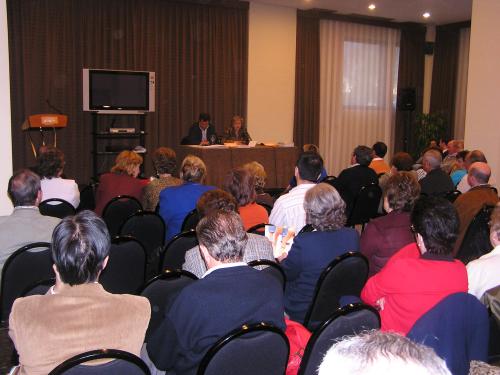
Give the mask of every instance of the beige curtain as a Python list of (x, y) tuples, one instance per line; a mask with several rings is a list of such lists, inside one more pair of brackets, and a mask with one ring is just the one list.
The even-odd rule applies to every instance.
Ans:
[(469, 59), (470, 28), (464, 28), (460, 30), (459, 40), (458, 61), (457, 74), (455, 104), (454, 127), (454, 139), (464, 139), (465, 129), (466, 100), (467, 96), (468, 63)]
[(394, 129), (399, 53), (400, 31), (396, 29), (336, 21), (322, 20), (320, 26), (320, 133), (319, 146), (325, 161), (325, 166), (330, 175), (337, 175), (343, 169), (349, 165), (352, 151), (359, 144), (371, 145), (377, 141), (384, 141), (392, 151)]

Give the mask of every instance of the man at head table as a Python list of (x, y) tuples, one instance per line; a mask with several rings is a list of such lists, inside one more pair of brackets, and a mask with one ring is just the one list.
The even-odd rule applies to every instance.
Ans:
[(198, 120), (198, 122), (196, 122), (190, 127), (188, 135), (182, 139), (181, 144), (192, 145), (207, 145), (214, 142), (217, 138), (214, 125), (210, 123), (210, 115), (207, 113), (200, 113)]

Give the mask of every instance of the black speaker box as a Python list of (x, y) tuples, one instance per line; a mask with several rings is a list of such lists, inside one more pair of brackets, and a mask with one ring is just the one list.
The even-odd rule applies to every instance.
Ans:
[(415, 88), (401, 88), (403, 89), (398, 90), (397, 99), (397, 109), (401, 111), (414, 111), (416, 107), (416, 92)]

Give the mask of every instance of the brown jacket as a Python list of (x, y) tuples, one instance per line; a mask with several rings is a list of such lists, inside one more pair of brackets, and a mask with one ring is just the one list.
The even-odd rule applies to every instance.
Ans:
[(65, 288), (57, 294), (51, 294), (32, 296), (17, 299), (14, 303), (9, 319), (9, 334), (14, 343), (19, 355), (20, 370), (17, 374), (47, 374), (59, 364), (73, 356), (91, 350), (105, 348), (125, 350), (139, 356), (150, 317), (150, 305), (146, 298), (128, 295), (109, 294), (99, 283), (89, 283)]

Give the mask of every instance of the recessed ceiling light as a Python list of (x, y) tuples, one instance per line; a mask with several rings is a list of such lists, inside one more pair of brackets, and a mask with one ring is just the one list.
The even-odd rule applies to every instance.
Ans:
[(368, 9), (373, 10), (377, 7), (376, 6), (375, 4), (370, 4), (368, 7)]
[(422, 16), (425, 18), (428, 18), (432, 15), (428, 12), (424, 12)]

